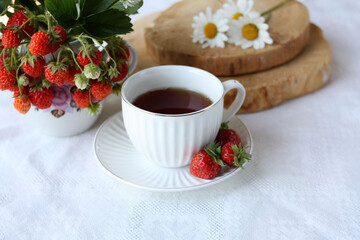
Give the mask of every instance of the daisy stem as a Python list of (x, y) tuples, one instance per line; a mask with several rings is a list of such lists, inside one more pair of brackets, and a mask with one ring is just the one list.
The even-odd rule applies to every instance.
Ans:
[(290, 2), (295, 1), (293, 0), (286, 0), (276, 5), (268, 10), (265, 11), (261, 13), (261, 16), (264, 16), (269, 14), (275, 10), (281, 7)]

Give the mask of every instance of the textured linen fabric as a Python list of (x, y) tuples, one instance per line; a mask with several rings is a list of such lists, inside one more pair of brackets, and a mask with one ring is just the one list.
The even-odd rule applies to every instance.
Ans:
[[(103, 114), (97, 124), (90, 130), (80, 135), (67, 138), (51, 138), (38, 133), (31, 126), (26, 117), (19, 114), (12, 108), (11, 93), (0, 92), (0, 240), (79, 239), (93, 240), (138, 239), (277, 239), (360, 239), (360, 60), (359, 34), (360, 16), (360, 2), (351, 0), (343, 1), (303, 1), (309, 8), (312, 21), (323, 29), (325, 36), (333, 47), (333, 59), (331, 79), (326, 87), (309, 95), (284, 103), (272, 109), (258, 113), (239, 115), (251, 131), (255, 144), (254, 157), (244, 170), (220, 184), (194, 191), (175, 193), (162, 193), (140, 190), (121, 183), (104, 172), (93, 155), (93, 141), (97, 128), (106, 118), (119, 110), (119, 98), (112, 97), (105, 105)], [(168, 0), (146, 0), (137, 18), (165, 8), (176, 1)]]

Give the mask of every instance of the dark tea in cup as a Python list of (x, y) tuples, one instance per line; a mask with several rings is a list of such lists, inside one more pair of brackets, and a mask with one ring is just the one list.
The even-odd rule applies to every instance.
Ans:
[(211, 100), (205, 96), (196, 92), (185, 89), (175, 88), (169, 88), (163, 89), (150, 91), (143, 94), (136, 98), (133, 103), (136, 107), (146, 110), (151, 112), (163, 114), (183, 114), (195, 112), (205, 108), (212, 104)]

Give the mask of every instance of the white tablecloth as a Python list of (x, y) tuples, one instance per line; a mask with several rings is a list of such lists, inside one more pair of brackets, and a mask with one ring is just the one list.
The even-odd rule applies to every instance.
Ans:
[[(100, 168), (93, 155), (92, 144), (96, 130), (107, 117), (119, 110), (118, 99), (114, 98), (106, 106), (99, 122), (90, 131), (70, 138), (50, 138), (37, 133), (26, 121), (26, 116), (19, 115), (13, 108), (9, 93), (0, 92), (0, 240), (79, 239), (94, 240), (105, 239), (277, 239), (360, 239), (360, 73), (359, 48), (360, 2), (355, 0), (331, 1), (324, 0), (310, 1), (303, 0), (310, 10), (312, 21), (322, 28), (326, 37), (332, 45), (334, 58), (332, 66), (331, 80), (326, 87), (314, 93), (282, 104), (272, 109), (260, 113), (240, 115), (253, 134), (255, 145), (254, 160), (246, 166), (245, 170), (220, 184), (199, 190), (179, 193), (162, 193), (140, 190), (121, 183), (108, 175)], [(170, 5), (174, 0), (146, 0), (137, 18)]]

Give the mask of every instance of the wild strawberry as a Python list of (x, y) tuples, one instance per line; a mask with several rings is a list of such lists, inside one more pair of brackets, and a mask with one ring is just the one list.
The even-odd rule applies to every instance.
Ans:
[(241, 139), (240, 137), (235, 130), (231, 129), (228, 128), (228, 124), (223, 122), (215, 140), (215, 142), (220, 144), (221, 147), (223, 147), (226, 143), (231, 142), (232, 142), (238, 145), (241, 141)]
[(75, 84), (78, 89), (83, 90), (87, 88), (89, 83), (89, 79), (87, 78), (86, 77), (83, 73), (79, 74), (75, 74), (74, 80)]
[(46, 63), (44, 59), (44, 58), (33, 55), (27, 56), (26, 56), (22, 62), (22, 67), (25, 73), (33, 77), (40, 77), (44, 72), (45, 67)]
[(130, 50), (127, 46), (126, 48), (120, 49), (116, 52), (114, 52), (111, 50), (109, 50), (109, 52), (110, 56), (116, 59), (120, 59), (127, 60), (130, 58)]
[(18, 32), (13, 29), (5, 29), (2, 38), (2, 42), (4, 47), (9, 49), (11, 48), (18, 47), (22, 39)]
[(108, 96), (112, 93), (112, 85), (107, 83), (103, 83), (98, 81), (93, 83), (92, 84), (90, 90), (92, 95), (98, 100), (102, 100)]
[(36, 56), (44, 56), (50, 53), (51, 49), (50, 43), (49, 40), (49, 34), (43, 31), (38, 31), (32, 35), (29, 46), (29, 49), (32, 54)]
[(14, 27), (21, 27), (21, 31), (25, 34), (23, 35), (30, 35), (33, 33), (34, 29), (35, 28), (31, 25), (31, 21), (28, 21), (28, 17), (25, 10), (18, 10), (10, 17), (7, 23), (7, 27), (9, 28)]
[(60, 63), (52, 62), (46, 66), (45, 72), (45, 76), (47, 80), (60, 86), (64, 84), (65, 80), (69, 77), (69, 69), (67, 65), (61, 62)]
[(28, 86), (25, 86), (21, 88), (21, 92), (20, 94), (20, 90), (17, 86), (14, 90), (13, 96), (16, 97), (22, 95), (27, 95), (28, 97), (30, 90)]
[(65, 42), (66, 38), (67, 37), (66, 32), (62, 27), (58, 26), (54, 26), (53, 31), (51, 32), (53, 39), (54, 39), (50, 45), (50, 52), (55, 52), (58, 48), (59, 50), (60, 45), (61, 45)]
[[(98, 50), (95, 46), (89, 45), (85, 46), (85, 47), (84, 46), (79, 49), (79, 52), (77, 56), (77, 59), (80, 65), (83, 66), (83, 67), (92, 62), (93, 63), (97, 65), (99, 65), (101, 61), (102, 53), (102, 52)], [(85, 49), (83, 49), (86, 48), (86, 52)]]
[(195, 155), (192, 160), (190, 166), (190, 173), (194, 176), (205, 179), (211, 179), (215, 177), (220, 173), (221, 169), (221, 165), (224, 165), (220, 158), (220, 148), (217, 144), (207, 149), (203, 150), (202, 150)]
[(51, 107), (53, 100), (54, 95), (52, 90), (47, 88), (37, 88), (30, 91), (29, 96), (30, 99), (32, 104), (40, 109), (46, 109)]
[(21, 90), (21, 94), (19, 88), (16, 88), (14, 92), (14, 101), (13, 106), (16, 107), (14, 108), (20, 112), (20, 113), (25, 114), (30, 110), (31, 106), (31, 100), (30, 100), (28, 95), (29, 93), (29, 89), (30, 88), (26, 87)]
[(119, 67), (117, 67), (118, 72), (119, 70), (119, 74), (111, 79), (114, 82), (118, 82), (124, 80), (127, 75), (129, 70), (128, 66), (126, 62), (122, 63)]
[(129, 47), (123, 39), (119, 38), (115, 38), (108, 41), (108, 46), (107, 48), (110, 56), (113, 58), (118, 60), (119, 59), (128, 60), (130, 57), (130, 51)]
[(70, 66), (69, 69), (69, 73), (68, 78), (65, 79), (65, 82), (71, 85), (75, 85), (74, 79), (76, 74), (81, 74), (82, 70), (81, 72), (81, 69), (78, 69), (74, 66)]
[(90, 100), (89, 91), (87, 90), (79, 90), (79, 89), (74, 92), (73, 97), (74, 102), (81, 108), (86, 108), (90, 106)]
[(101, 73), (101, 68), (97, 65), (92, 63), (88, 63), (90, 64), (87, 64), (84, 68), (83, 72), (85, 76), (86, 77), (90, 79), (95, 79), (99, 78), (99, 77)]
[(251, 160), (251, 155), (246, 152), (247, 147), (243, 147), (241, 143), (239, 144), (232, 142), (228, 142), (222, 147), (221, 152), (221, 158), (227, 165), (231, 167), (232, 166), (243, 167), (243, 164)]
[(1, 67), (0, 70), (0, 90), (7, 90), (14, 91), (16, 82), (16, 72), (17, 71), (13, 70), (8, 71), (5, 67)]

